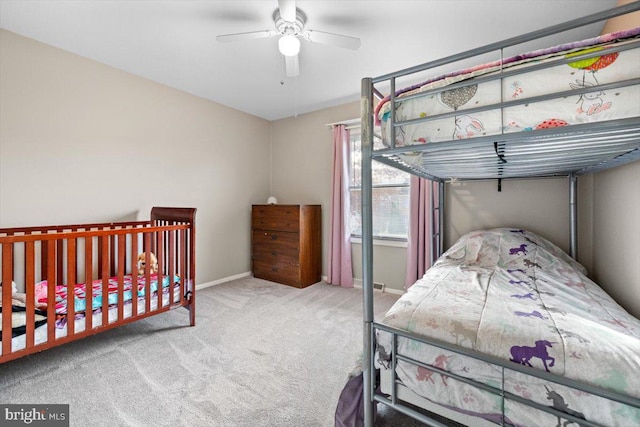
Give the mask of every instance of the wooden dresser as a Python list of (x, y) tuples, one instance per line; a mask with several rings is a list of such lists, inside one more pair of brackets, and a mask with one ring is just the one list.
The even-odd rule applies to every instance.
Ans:
[(252, 205), (252, 269), (254, 277), (260, 278), (300, 288), (319, 282), (321, 277), (321, 205)]

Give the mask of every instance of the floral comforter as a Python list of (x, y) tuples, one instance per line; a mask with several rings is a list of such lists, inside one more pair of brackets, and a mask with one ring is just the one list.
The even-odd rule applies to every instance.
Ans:
[[(583, 267), (550, 242), (526, 230), (496, 229), (469, 233), (464, 236), (434, 264), (424, 277), (411, 287), (386, 314), (381, 323), (465, 347), (506, 360), (640, 398), (640, 321), (628, 313), (597, 285), (587, 278)], [(640, 409), (612, 402), (555, 384), (507, 371), (505, 389), (514, 394), (604, 425), (640, 425)], [(397, 368), (398, 377), (414, 392), (432, 401), (468, 414), (496, 421), (501, 413), (501, 399), (472, 387), (424, 368), (399, 361)], [(436, 348), (400, 338), (399, 352), (437, 367), (494, 386), (500, 387), (501, 373), (498, 367)], [(556, 426), (562, 420), (539, 411), (533, 412), (515, 403), (507, 403), (505, 410), (508, 425), (525, 425)], [(378, 332), (378, 361), (383, 368), (387, 365), (384, 355), (391, 352), (389, 333)]]
[[(55, 312), (59, 315), (63, 315), (67, 313), (67, 285), (59, 285), (55, 287)], [(74, 312), (79, 313), (86, 311), (86, 299), (87, 293), (85, 284), (76, 284), (74, 287)], [(92, 281), (92, 295), (91, 310), (101, 309), (103, 300), (102, 279)], [(35, 284), (35, 290), (36, 306), (43, 308), (48, 304), (48, 284), (46, 280)], [(118, 304), (118, 278), (114, 277), (109, 279), (108, 284), (108, 305), (111, 306)], [(123, 300), (127, 302), (132, 300), (133, 290), (132, 276), (126, 275), (123, 279)], [(140, 298), (144, 297), (146, 292), (146, 281), (145, 276), (139, 276), (137, 284), (137, 297)], [(158, 274), (152, 274), (150, 278), (150, 294), (156, 293), (158, 289)], [(168, 288), (169, 284), (169, 276), (162, 276), (162, 288)], [(175, 275), (174, 283), (179, 283), (179, 277)]]

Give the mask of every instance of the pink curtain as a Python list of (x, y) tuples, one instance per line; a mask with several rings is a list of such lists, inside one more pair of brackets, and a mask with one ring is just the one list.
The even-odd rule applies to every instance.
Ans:
[(333, 129), (333, 149), (334, 153), (333, 160), (332, 191), (328, 264), (328, 270), (327, 279), (328, 283), (345, 287), (353, 287), (353, 279), (349, 222), (350, 204), (348, 170), (350, 149), (350, 134), (345, 125), (336, 125)]
[(407, 266), (405, 284), (405, 290), (412, 286), (417, 280), (423, 276), (427, 269), (431, 266), (432, 237), (432, 212), (430, 208), (430, 200), (432, 192), (432, 182), (416, 176), (411, 176), (410, 187), (410, 213), (408, 239), (407, 254)]

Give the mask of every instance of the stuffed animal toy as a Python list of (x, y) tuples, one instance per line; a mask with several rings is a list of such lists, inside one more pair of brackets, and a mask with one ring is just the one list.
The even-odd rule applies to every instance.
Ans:
[[(17, 291), (17, 287), (16, 283), (12, 281), (11, 283), (12, 293), (13, 294), (15, 294)], [(0, 282), (0, 296), (2, 293), (2, 285), (3, 285), (1, 281)]]
[[(145, 275), (146, 253), (139, 254), (137, 259), (138, 271), (138, 275)], [(157, 259), (153, 252), (149, 252), (150, 269), (150, 273), (153, 274), (158, 272), (158, 266)]]
[[(16, 283), (12, 281), (11, 283), (12, 293), (12, 297), (11, 304), (15, 306), (26, 307), (26, 294), (17, 292), (17, 287)], [(0, 307), (2, 307), (2, 282), (0, 282)]]

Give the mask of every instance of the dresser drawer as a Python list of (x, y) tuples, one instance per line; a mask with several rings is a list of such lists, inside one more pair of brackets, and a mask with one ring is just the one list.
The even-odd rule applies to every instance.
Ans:
[(298, 231), (300, 218), (299, 206), (295, 205), (254, 205), (252, 209), (252, 228), (259, 229), (290, 231)]
[(252, 259), (274, 263), (284, 263), (298, 266), (300, 265), (299, 260), (300, 259), (298, 250), (292, 250), (282, 249), (275, 246), (271, 247), (262, 247), (254, 248), (252, 256)]
[(285, 263), (271, 263), (266, 261), (254, 260), (253, 263), (253, 273), (254, 277), (295, 286), (300, 286), (300, 270), (298, 266)]
[(300, 243), (299, 240), (299, 233), (255, 229), (252, 232), (252, 243), (254, 248), (261, 247), (265, 247), (269, 250), (276, 248), (281, 250), (298, 251)]

